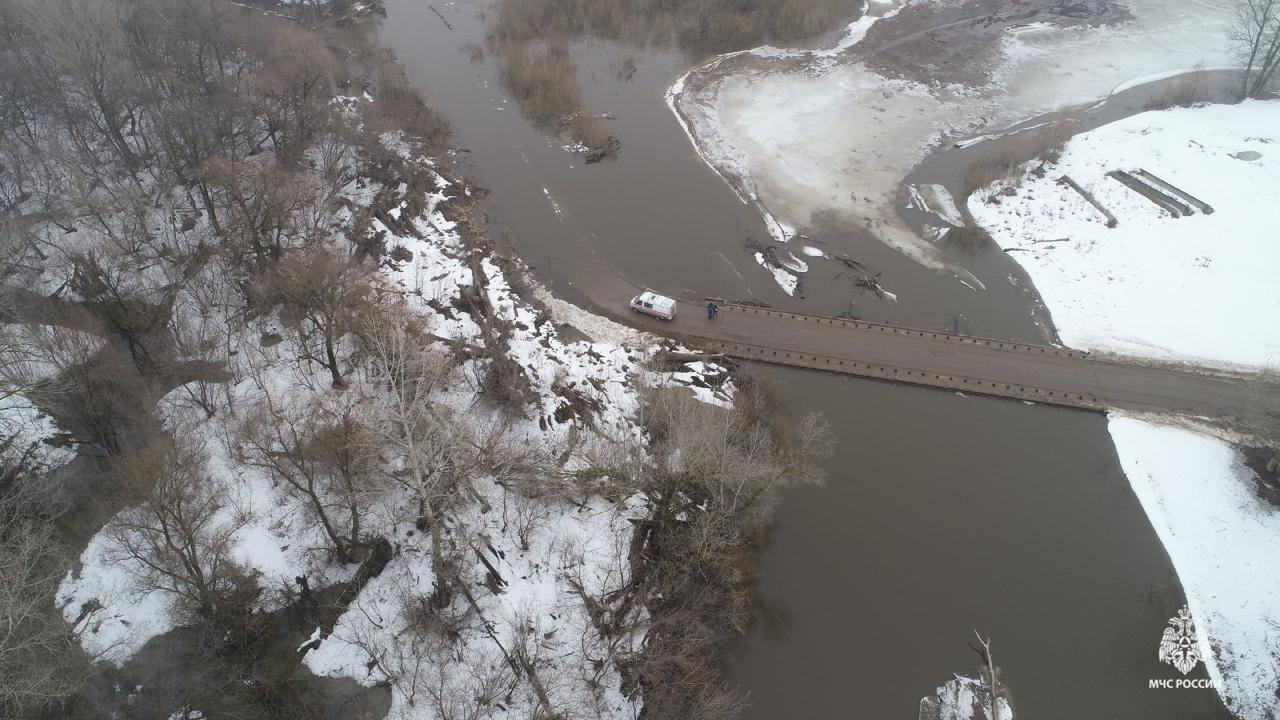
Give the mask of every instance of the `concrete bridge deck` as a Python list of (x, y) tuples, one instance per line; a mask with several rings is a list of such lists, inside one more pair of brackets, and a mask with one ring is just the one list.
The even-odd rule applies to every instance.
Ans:
[(704, 306), (681, 301), (676, 322), (641, 322), (645, 327), (732, 357), (971, 393), (1094, 411), (1119, 410), (1170, 413), (1213, 419), (1247, 427), (1280, 422), (1280, 396), (1257, 375), (1094, 355), (1068, 348), (1021, 343), (854, 320), (809, 315), (743, 305), (723, 304), (716, 320), (707, 320)]

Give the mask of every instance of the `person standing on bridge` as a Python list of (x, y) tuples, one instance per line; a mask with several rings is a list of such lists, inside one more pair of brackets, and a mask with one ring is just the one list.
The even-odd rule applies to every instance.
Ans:
[(708, 302), (707, 309), (708, 319), (713, 320), (718, 313), (718, 308), (714, 302), (715, 301)]

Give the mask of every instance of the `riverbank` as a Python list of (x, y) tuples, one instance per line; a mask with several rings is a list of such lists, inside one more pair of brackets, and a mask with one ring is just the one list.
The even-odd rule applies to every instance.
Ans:
[[(990, 3), (911, 3), (879, 20), (862, 39), (832, 57), (797, 57), (766, 52), (724, 56), (690, 72), (668, 100), (685, 122), (703, 157), (744, 197), (757, 199), (790, 235), (814, 233), (830, 226), (863, 229), (905, 255), (974, 285), (963, 259), (914, 233), (901, 219), (898, 184), (932, 147), (999, 128), (1038, 113), (1103, 97), (1127, 80), (1169, 67), (1184, 67), (1202, 61), (1211, 66), (1229, 64), (1224, 41), (1227, 12), (1207, 6), (1148, 0), (1123, 6), (1099, 7), (1081, 17), (1062, 16), (1049, 4), (1035, 4), (1014, 14)], [(934, 59), (939, 37), (956, 62), (939, 63)], [(1071, 59), (1086, 53), (1091, 57), (1089, 72), (1080, 72)]]
[[(1280, 140), (1280, 101), (1248, 101), (1239, 105), (1217, 105), (1142, 113), (1072, 138), (1056, 162), (1035, 161), (1011, 170), (1012, 177), (976, 192), (967, 204), (975, 220), (1028, 271), (1051, 313), (1064, 345), (1127, 356), (1241, 368), (1266, 368), (1280, 364), (1280, 298), (1271, 269), (1280, 267), (1280, 249), (1269, 238), (1280, 223), (1280, 153), (1273, 149)], [(1111, 175), (1115, 171), (1140, 172), (1175, 189), (1165, 191), (1189, 212), (1178, 218)], [(1115, 227), (1082, 192), (1113, 216)], [(1194, 198), (1185, 203), (1179, 191)], [(1062, 181), (1068, 177), (1081, 191)]]
[[(446, 179), (422, 145), (396, 132), (378, 138), (393, 178), (426, 176), (431, 187), (374, 180), (353, 164), (335, 224), (342, 226), (363, 208), (377, 208), (367, 227), (388, 252), (371, 284), (409, 303), (408, 321), (439, 348), (460, 353), (416, 400), (444, 416), (485, 454), (466, 466), (461, 448), (441, 449), (466, 475), (462, 492), (472, 499), (439, 525), (424, 526), (415, 494), (401, 483), (361, 485), (356, 543), (386, 542), (388, 556), (363, 579), (365, 563), (333, 557), (325, 524), (308, 513), (305, 496), (272, 461), (252, 462), (254, 408), (273, 408), (265, 448), (285, 454), (309, 421), (294, 412), (357, 423), (378, 392), (365, 367), (353, 361), (350, 383), (333, 389), (327, 372), (290, 353), (291, 344), (258, 342), (257, 338), (290, 336), (289, 325), (271, 314), (245, 328), (230, 364), (234, 378), (211, 414), (189, 402), (184, 387), (163, 398), (158, 411), (173, 434), (194, 437), (207, 458), (209, 481), (229, 503), (207, 521), (221, 533), (219, 552), (257, 587), (248, 612), (255, 616), (307, 605), (311, 593), (351, 583), (345, 607), (328, 622), (316, 624), (296, 647), (303, 664), (317, 675), (390, 688), (390, 716), (434, 718), (463, 707), (494, 717), (528, 717), (555, 707), (581, 717), (632, 718), (644, 704), (633, 677), (623, 678), (622, 659), (638, 662), (646, 631), (643, 604), (618, 613), (608, 631), (596, 626), (611, 594), (629, 586), (633, 525), (648, 516), (644, 490), (611, 477), (608, 465), (645, 444), (640, 410), (648, 388), (690, 393), (718, 409), (732, 406), (733, 388), (723, 367), (710, 363), (660, 365), (656, 339), (581, 313), (556, 314), (535, 300), (546, 292), (524, 283), (522, 266), (495, 254), (488, 238), (472, 236), (466, 223), (473, 204), (471, 188), (459, 179)], [(194, 622), (174, 593), (138, 581), (147, 568), (123, 550), (130, 536), (112, 528), (132, 511), (126, 508), (94, 537), (60, 587), (57, 604), (90, 656), (125, 669), (163, 636)], [(304, 475), (329, 488), (325, 460), (297, 458)], [(375, 96), (339, 99), (354, 116), (379, 102)], [(447, 532), (449, 570), (433, 557), (433, 541)], [(175, 694), (171, 701), (199, 710), (198, 692)], [(386, 460), (401, 467), (414, 459), (409, 450), (398, 448)], [(461, 592), (437, 606), (442, 586), (456, 582)], [(498, 355), (488, 356), (495, 336), (501, 339)], [(586, 332), (615, 340), (596, 342)]]
[[(266, 720), (336, 716), (574, 718), (707, 717), (738, 694), (721, 680), (720, 652), (750, 619), (751, 551), (783, 486), (818, 480), (828, 437), (818, 417), (791, 423), (772, 396), (719, 361), (589, 314), (550, 296), (476, 218), (483, 191), (455, 173), (446, 127), (380, 47), (343, 45), (340, 63), (322, 31), (253, 7), (189, 6), (177, 0), (135, 8), (107, 4), (91, 30), (119, 44), (119, 92), (131, 101), (128, 131), (107, 133), (85, 114), (57, 112), (76, 103), (83, 78), (52, 52), (48, 92), (26, 96), (38, 124), (1, 127), (6, 151), (53, 177), (93, 178), (37, 196), (0, 167), (0, 180), (25, 231), (6, 255), (7, 299), (35, 287), (47, 302), (12, 308), (5, 327), (4, 483), (0, 483), (0, 540), (40, 563), (4, 563), (4, 582), (32, 597), (0, 604), (10, 630), (0, 645), (6, 678), (21, 666), (35, 699), (19, 698), (20, 717), (237, 717)], [(10, 504), (11, 487), (40, 486), (68, 453), (37, 454), (56, 431), (104, 459), (94, 467), (50, 478), (46, 505)], [(33, 57), (91, 25), (24, 13), (12, 36)], [(76, 524), (65, 559), (21, 530), (54, 519)], [(51, 385), (76, 427), (37, 415), (23, 398)], [(80, 310), (101, 337), (59, 327), (40, 308), (63, 305)], [(59, 493), (93, 496), (100, 514), (60, 510)], [(28, 643), (28, 620), (48, 615), (48, 634)], [(195, 125), (202, 142), (178, 149), (170, 140)], [(53, 152), (68, 135), (84, 139), (83, 154)], [(58, 679), (58, 703), (38, 691), (49, 677)], [(46, 667), (65, 653), (75, 677)], [(185, 42), (147, 42), (172, 30)]]
[[(1280, 293), (1272, 276), (1280, 255), (1271, 239), (1280, 220), (1280, 156), (1272, 152), (1280, 119), (1280, 102), (1251, 100), (1235, 105), (1212, 105), (1142, 113), (1072, 138), (1056, 161), (1035, 161), (970, 197), (968, 210), (1006, 252), (1015, 252), (1044, 296), (1064, 341), (1073, 347), (1171, 361), (1202, 362), (1272, 374), (1280, 360)], [(1280, 701), (1274, 690), (1280, 683), (1280, 607), (1273, 590), (1280, 582), (1280, 509), (1261, 492), (1263, 467), (1247, 465), (1243, 450), (1261, 446), (1263, 458), (1276, 451), (1280, 427), (1236, 426), (1233, 433), (1210, 427), (1179, 427), (1167, 419), (1112, 416), (1108, 426), (1126, 473), (1177, 570), (1197, 626), (1201, 654), (1229, 709), (1247, 720), (1267, 718)], [(1115, 177), (1117, 170), (1133, 173), (1162, 194), (1145, 196)], [(1275, 393), (1275, 380), (1259, 377), (1254, 393)]]
[[(1226, 716), (1212, 693), (1194, 699), (1150, 692), (1144, 684), (1148, 666), (1158, 667), (1150, 647), (1170, 613), (1167, 605), (1182, 602), (1169, 563), (1118, 467), (1103, 420), (1097, 416), (808, 372), (766, 369), (785, 380), (787, 405), (823, 409), (840, 431), (827, 487), (788, 493), (766, 549), (760, 591), (784, 617), (755, 628), (738, 661), (736, 679), (753, 694), (746, 718), (845, 713), (850, 690), (861, 697), (866, 712), (887, 717), (912, 716), (922, 695), (974, 665), (966, 644), (975, 625), (992, 635), (1020, 708), (1036, 718), (1082, 717), (1105, 707), (1121, 716), (1201, 719)], [(630, 82), (615, 81), (611, 62), (626, 47), (595, 39), (573, 46), (590, 107), (616, 116), (625, 150), (614, 161), (585, 166), (523, 122), (503, 99), (496, 68), (487, 61), (471, 62), (464, 48), (483, 34), (471, 3), (439, 6), (449, 27), (419, 3), (391, 1), (379, 37), (417, 72), (453, 126), (475, 178), (490, 190), (488, 215), (496, 237), (507, 235), (536, 275), (568, 296), (631, 285), (596, 279), (621, 274), (634, 284), (696, 299), (710, 293), (831, 316), (845, 311), (879, 321), (1044, 342), (1030, 316), (1030, 296), (1004, 277), (1018, 268), (999, 251), (965, 261), (987, 265), (988, 291), (977, 293), (860, 234), (811, 234), (805, 243), (832, 255), (856, 240), (857, 250), (850, 254), (900, 297), (900, 302), (883, 301), (852, 283), (842, 263), (804, 255), (809, 265), (794, 297), (785, 295), (755, 262), (744, 241), (769, 237), (753, 208), (742, 203), (693, 151), (677, 121), (660, 102), (670, 83), (685, 73), (685, 60), (664, 50), (631, 48), (638, 70)], [(1046, 634), (1070, 639), (1069, 651), (1044, 653)], [(1072, 677), (1090, 692), (1064, 695), (1061, 678)], [(993, 507), (1000, 519), (978, 523), (974, 518)]]
[[(1195, 642), (1201, 659), (1229, 709), (1241, 720), (1271, 720), (1280, 704), (1280, 606), (1274, 589), (1280, 585), (1280, 552), (1275, 541), (1280, 534), (1280, 510), (1273, 491), (1266, 495), (1260, 474), (1267, 470), (1247, 463), (1240, 446), (1217, 437), (1210, 428), (1173, 426), (1160, 421), (1113, 416), (1107, 424), (1126, 474), (1179, 574), (1195, 629)], [(1169, 668), (1164, 676), (1183, 677)], [(1266, 481), (1275, 486), (1274, 472)]]

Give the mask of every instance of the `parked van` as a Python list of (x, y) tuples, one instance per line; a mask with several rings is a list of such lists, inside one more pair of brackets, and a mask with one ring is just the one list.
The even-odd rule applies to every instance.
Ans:
[(630, 302), (630, 308), (634, 311), (643, 313), (666, 320), (673, 320), (676, 313), (676, 303), (674, 299), (654, 293), (649, 290), (634, 297)]

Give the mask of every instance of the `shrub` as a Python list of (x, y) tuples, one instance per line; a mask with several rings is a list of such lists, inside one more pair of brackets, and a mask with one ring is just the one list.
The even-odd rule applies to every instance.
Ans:
[(970, 166), (965, 175), (965, 193), (971, 193), (999, 181), (1005, 181), (1015, 188), (1021, 181), (1026, 164), (1038, 158), (1050, 163), (1057, 162), (1066, 144), (1075, 132), (1075, 120), (1059, 119), (1047, 123), (1039, 127), (1012, 134), (1000, 140), (998, 150), (989, 157)]
[(1208, 99), (1210, 92), (1210, 78), (1202, 61), (1190, 72), (1179, 75), (1164, 82), (1162, 89), (1146, 106), (1147, 109), (1168, 109), (1174, 107), (1188, 107)]

